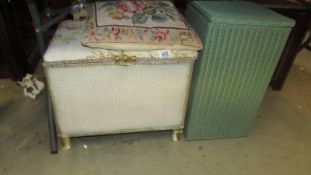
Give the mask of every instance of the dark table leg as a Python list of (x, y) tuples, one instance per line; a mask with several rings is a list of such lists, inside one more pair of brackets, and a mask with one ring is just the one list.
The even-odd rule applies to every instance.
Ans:
[(278, 8), (280, 9), (274, 8), (270, 8), (273, 10), (283, 15), (293, 19), (297, 22), (293, 29), (289, 37), (286, 45), (274, 74), (272, 80), (270, 84), (273, 90), (281, 90), (286, 80), (288, 74), (293, 64), (302, 42), (308, 30), (310, 23), (311, 14), (310, 11), (305, 10), (301, 9), (294, 9)]
[(311, 34), (310, 34), (307, 40), (303, 43), (299, 49), (299, 51), (305, 48), (305, 49), (309, 49), (307, 50), (311, 51), (311, 47), (309, 45), (311, 42)]

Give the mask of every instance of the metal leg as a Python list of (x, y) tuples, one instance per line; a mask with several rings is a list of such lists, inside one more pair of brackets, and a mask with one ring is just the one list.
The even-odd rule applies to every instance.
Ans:
[[(85, 7), (85, 5), (83, 4), (79, 4), (68, 7), (55, 12), (56, 16), (52, 18), (53, 14), (48, 15), (49, 19), (50, 20), (46, 23), (42, 25), (40, 21), (40, 16), (36, 5), (34, 1), (35, 0), (26, 0), (26, 2), (30, 12), (34, 26), (37, 40), (41, 56), (43, 56), (46, 49), (46, 43), (43, 34), (46, 31), (55, 24), (66, 18), (66, 16), (71, 13), (69, 12), (74, 12)], [(49, 93), (48, 88), (46, 89), (46, 93), (48, 112), (48, 121), (49, 135), (50, 141), (51, 153), (54, 154), (58, 153), (57, 133), (56, 129), (55, 120), (53, 114), (51, 99)], [(65, 148), (70, 148), (70, 138), (64, 139), (66, 138), (62, 139), (61, 139), (63, 147), (68, 146)], [(46, 0), (45, 0), (45, 5), (46, 3), (47, 5)]]
[(45, 51), (46, 47), (43, 35), (43, 31), (40, 28), (40, 16), (36, 5), (33, 0), (26, 0), (28, 8), (29, 8), (30, 14), (31, 14), (34, 26), (37, 40), (38, 43), (41, 56), (43, 56), (43, 55)]
[(41, 56), (43, 56), (46, 49), (46, 43), (43, 34), (43, 32), (47, 31), (49, 28), (58, 23), (67, 17), (70, 12), (73, 12), (78, 10), (84, 7), (83, 4), (74, 5), (60, 10), (58, 12), (57, 9), (55, 15), (58, 15), (52, 18), (52, 16), (53, 14), (51, 10), (47, 10), (50, 11), (48, 14), (49, 21), (42, 25), (40, 22), (40, 16), (36, 5), (34, 1), (32, 0), (26, 0), (30, 13), (32, 17), (33, 22), (36, 34), (36, 38), (38, 43)]
[(53, 154), (57, 154), (58, 152), (58, 151), (57, 134), (55, 122), (52, 109), (51, 99), (47, 87), (46, 90), (47, 101), (48, 109), (48, 125), (49, 131), (50, 145), (51, 153)]

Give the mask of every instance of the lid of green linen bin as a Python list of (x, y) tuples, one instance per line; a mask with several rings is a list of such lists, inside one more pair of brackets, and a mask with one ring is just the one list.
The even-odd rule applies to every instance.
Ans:
[(253, 25), (260, 26), (279, 27), (294, 27), (295, 21), (270, 10), (255, 3), (243, 1), (193, 1), (191, 4), (204, 14), (211, 22), (218, 23), (230, 24)]

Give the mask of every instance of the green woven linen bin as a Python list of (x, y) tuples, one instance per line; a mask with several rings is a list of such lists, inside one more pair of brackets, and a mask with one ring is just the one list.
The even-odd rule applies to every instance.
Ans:
[(246, 136), (259, 108), (268, 85), (294, 23), (294, 21), (269, 10), (254, 3), (242, 1), (194, 1), (188, 4), (187, 14), (187, 18), (191, 25), (200, 35), (204, 43), (204, 48), (195, 64), (195, 66), (189, 99), (185, 128), (184, 132), (186, 139), (190, 140), (201, 139), (214, 139)]

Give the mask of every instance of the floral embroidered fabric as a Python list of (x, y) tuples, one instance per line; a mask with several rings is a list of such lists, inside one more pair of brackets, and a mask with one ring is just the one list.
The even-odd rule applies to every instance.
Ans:
[(172, 3), (168, 1), (164, 1), (132, 0), (128, 1), (120, 0), (115, 1), (104, 1), (94, 2), (90, 10), (91, 12), (91, 16), (89, 20), (87, 30), (83, 36), (81, 43), (86, 46), (95, 47), (118, 50), (144, 50), (167, 49), (176, 49), (199, 50), (202, 48), (201, 40), (197, 34), (192, 30), (190, 26), (186, 24), (184, 19), (178, 12)]
[(85, 47), (80, 44), (80, 39), (85, 29), (86, 23), (85, 21), (80, 21), (66, 20), (59, 24), (58, 28), (55, 33), (44, 56), (44, 64), (49, 66), (54, 65), (69, 65), (92, 64), (120, 64), (115, 62), (118, 57), (126, 55), (128, 57), (135, 57), (137, 60), (128, 64), (163, 64), (182, 62), (193, 62), (197, 57), (197, 51), (191, 50), (164, 50), (169, 54), (166, 56), (161, 58), (161, 53), (163, 53), (163, 50), (142, 51), (133, 51), (111, 50), (100, 48), (93, 48)]

